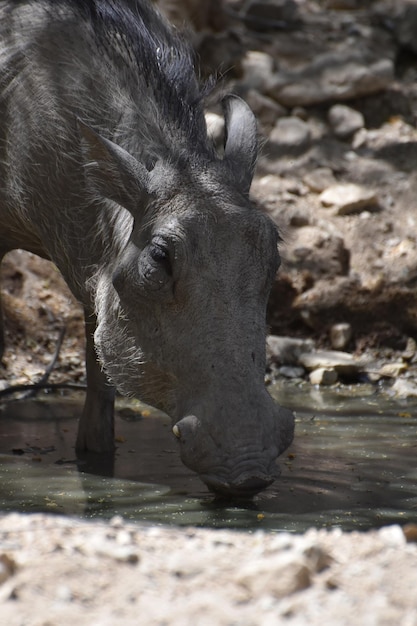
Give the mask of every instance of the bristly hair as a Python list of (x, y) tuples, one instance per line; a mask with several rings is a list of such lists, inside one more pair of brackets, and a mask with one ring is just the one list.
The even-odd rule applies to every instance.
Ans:
[[(194, 144), (206, 141), (200, 130), (205, 127), (202, 101), (213, 87), (214, 81), (210, 80), (201, 86), (196, 75), (193, 51), (188, 43), (156, 10), (149, 0), (31, 0), (45, 6), (50, 19), (60, 15), (62, 11), (69, 11), (87, 22), (91, 27), (98, 48), (106, 58), (119, 67), (124, 66), (129, 69), (130, 79), (134, 73), (143, 80), (152, 90), (159, 114), (171, 125), (180, 129)], [(9, 6), (21, 4), (24, 0), (9, 0)]]

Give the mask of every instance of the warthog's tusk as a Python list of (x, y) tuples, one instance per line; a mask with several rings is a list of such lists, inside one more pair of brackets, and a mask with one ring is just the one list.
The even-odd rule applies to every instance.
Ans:
[(175, 424), (172, 429), (172, 431), (175, 436), (175, 437), (180, 438), (181, 436), (180, 430), (178, 426)]

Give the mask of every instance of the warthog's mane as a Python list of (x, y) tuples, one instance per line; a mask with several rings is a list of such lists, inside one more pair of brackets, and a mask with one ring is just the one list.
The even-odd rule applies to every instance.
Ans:
[[(149, 0), (29, 0), (35, 10), (43, 9), (46, 22), (53, 26), (63, 21), (70, 25), (74, 34), (81, 29), (94, 45), (93, 54), (98, 54), (102, 61), (103, 71), (107, 65), (108, 83), (107, 88), (115, 94), (121, 93), (120, 108), (127, 101), (122, 97), (123, 92), (138, 116), (143, 114), (148, 122), (154, 117), (155, 132), (168, 133), (167, 144), (172, 146), (173, 132), (176, 140), (181, 137), (192, 151), (212, 155), (212, 148), (207, 138), (202, 102), (212, 88), (214, 81), (210, 80), (203, 84), (196, 77), (194, 53), (185, 38), (172, 28), (156, 10)], [(132, 118), (128, 113), (119, 121), (118, 136), (129, 135), (132, 131)], [(6, 0), (5, 5), (12, 10), (19, 5), (28, 4), (28, 0)], [(148, 136), (150, 143), (161, 144), (162, 137)], [(144, 103), (144, 88), (153, 96)]]

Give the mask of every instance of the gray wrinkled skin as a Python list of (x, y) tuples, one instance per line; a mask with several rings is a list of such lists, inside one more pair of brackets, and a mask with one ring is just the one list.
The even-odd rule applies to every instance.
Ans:
[(0, 257), (17, 246), (54, 261), (76, 296), (84, 305), (86, 320), (88, 392), (77, 438), (78, 450), (107, 451), (113, 448), (113, 385), (126, 394), (134, 395), (171, 415), (182, 459), (213, 491), (229, 495), (250, 495), (266, 487), (277, 477), (276, 457), (292, 442), (293, 414), (275, 404), (264, 387), (266, 302), (279, 264), (276, 227), (248, 199), (257, 153), (256, 124), (252, 113), (241, 99), (229, 95), (223, 102), (227, 134), (224, 155), (218, 156), (207, 136), (201, 95), (188, 49), (144, 0), (96, 1), (71, 0), (0, 1)]

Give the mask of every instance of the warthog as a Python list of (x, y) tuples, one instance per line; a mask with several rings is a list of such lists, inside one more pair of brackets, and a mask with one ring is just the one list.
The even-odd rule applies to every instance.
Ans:
[(114, 447), (113, 424), (114, 387), (164, 410), (171, 416), (182, 459), (215, 492), (250, 496), (269, 485), (277, 475), (275, 460), (293, 438), (293, 415), (273, 402), (264, 385), (265, 359), (266, 303), (279, 263), (276, 227), (248, 199), (257, 153), (256, 124), (253, 114), (243, 100), (230, 95), (223, 100), (226, 134), (224, 154), (218, 155), (206, 131), (203, 103), (205, 95), (195, 76), (192, 53), (146, 0), (0, 0), (0, 258), (11, 249), (23, 248), (54, 262), (85, 309), (87, 393), (76, 442), (77, 450), (108, 451)]

